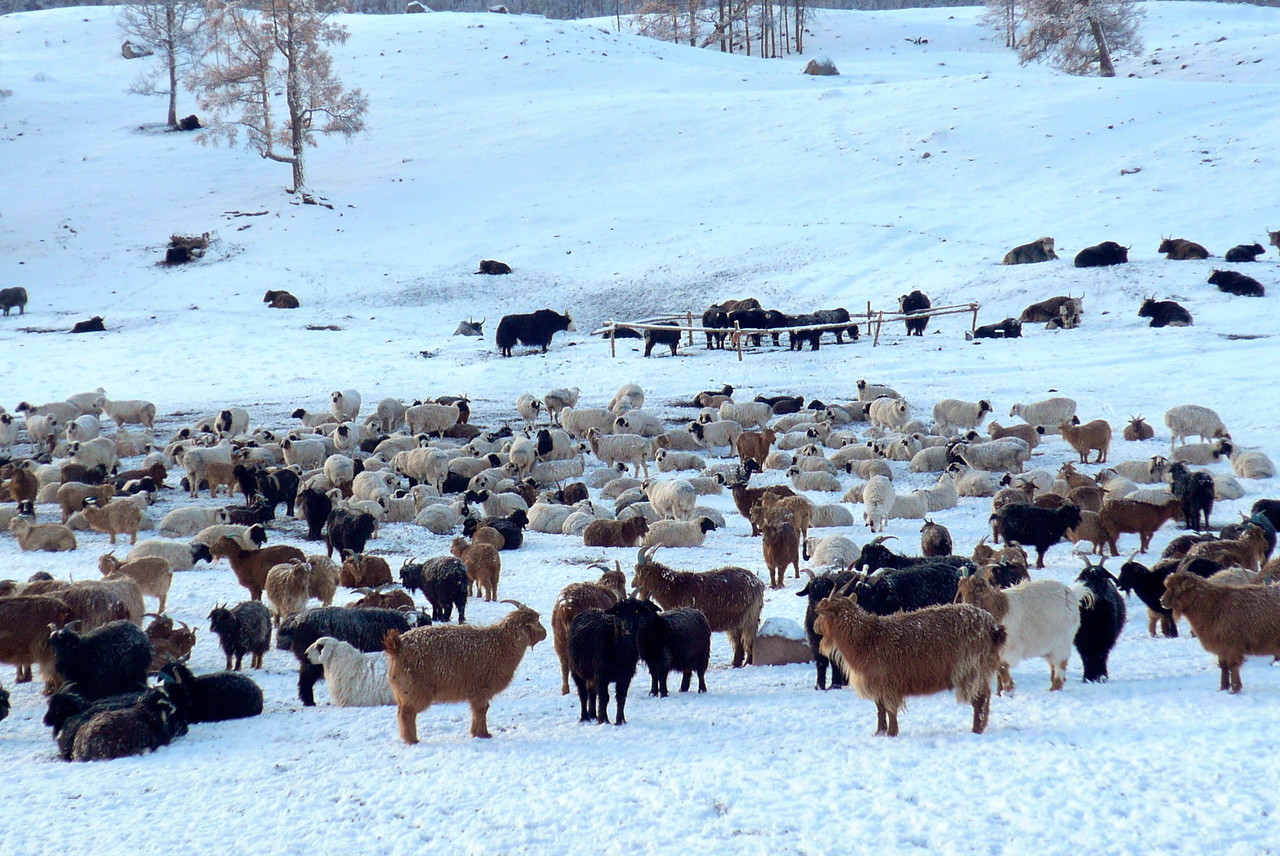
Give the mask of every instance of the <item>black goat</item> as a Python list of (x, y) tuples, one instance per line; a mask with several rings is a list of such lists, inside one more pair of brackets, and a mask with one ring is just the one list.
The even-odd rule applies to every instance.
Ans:
[(163, 689), (153, 688), (145, 692), (130, 706), (95, 712), (75, 729), (69, 760), (78, 761), (106, 760), (143, 754), (168, 744), (176, 737), (187, 733), (187, 725), (173, 701)]
[(360, 554), (364, 553), (367, 542), (371, 538), (376, 527), (376, 520), (371, 514), (344, 508), (338, 508), (330, 511), (326, 524), (327, 531), (325, 537), (327, 554), (330, 558), (336, 549), (340, 556), (347, 550)]
[(270, 647), (272, 621), (269, 610), (260, 601), (246, 601), (228, 609), (225, 605), (216, 605), (209, 614), (211, 632), (217, 635), (226, 658), (226, 670), (234, 669), (241, 670), (244, 654), (251, 654), (251, 668), (262, 668), (264, 655)]
[(976, 570), (973, 563), (962, 557), (949, 557), (959, 559), (964, 564), (958, 565), (943, 559), (932, 559), (904, 568), (877, 573), (868, 578), (855, 580), (841, 591), (846, 594), (850, 591), (856, 594), (859, 605), (869, 612), (882, 616), (901, 611), (915, 611), (926, 607), (951, 603), (955, 600), (958, 582), (962, 573), (971, 573)]
[(1127, 616), (1124, 600), (1117, 588), (1115, 579), (1103, 566), (1103, 562), (1093, 566), (1085, 559), (1085, 569), (1076, 577), (1094, 596), (1082, 600), (1079, 607), (1081, 622), (1074, 639), (1075, 646), (1081, 658), (1084, 682), (1104, 682), (1108, 680), (1108, 657), (1123, 629)]
[(895, 554), (882, 543), (886, 536), (879, 536), (864, 545), (853, 567), (857, 570), (871, 573), (881, 569), (902, 569), (926, 563), (942, 563), (958, 568), (971, 564), (967, 558), (958, 556), (916, 557)]
[(308, 526), (307, 540), (316, 541), (323, 539), (323, 530), (332, 511), (332, 501), (325, 492), (312, 488), (307, 488), (301, 493), (300, 497), (304, 519)]
[(308, 647), (322, 636), (329, 636), (347, 642), (363, 652), (383, 651), (383, 639), (388, 630), (394, 629), (402, 633), (413, 627), (430, 625), (431, 619), (423, 613), (407, 613), (389, 609), (367, 608), (318, 607), (291, 615), (282, 622), (277, 632), (277, 649), (291, 651), (299, 661), (298, 692), (304, 706), (315, 706), (313, 685), (324, 677), (323, 667), (310, 662), (305, 653)]
[(97, 713), (129, 707), (136, 703), (148, 690), (136, 690), (95, 700), (85, 698), (74, 683), (66, 683), (49, 698), (42, 723), (52, 729), (52, 735), (57, 744), (59, 757), (70, 761), (76, 733), (80, 727)]
[(0, 688), (0, 721), (2, 721), (8, 717), (11, 708), (9, 694), (1, 685)]
[(246, 507), (237, 505), (225, 507), (228, 514), (228, 522), (232, 524), (251, 526), (255, 524), (264, 524), (275, 519), (274, 507), (268, 502), (264, 500), (259, 500)]
[(1185, 463), (1177, 462), (1172, 465), (1169, 472), (1171, 481), (1171, 492), (1181, 501), (1186, 528), (1199, 531), (1209, 529), (1209, 518), (1213, 508), (1215, 496), (1215, 486), (1211, 475), (1203, 471), (1190, 471)]
[(1146, 298), (1143, 303), (1138, 313), (1139, 317), (1150, 319), (1149, 327), (1157, 328), (1169, 326), (1193, 326), (1193, 320), (1189, 311), (1175, 301), (1157, 301), (1152, 298)]
[(646, 601), (628, 599), (618, 610), (619, 614), (635, 609), (637, 613), (638, 650), (651, 676), (650, 696), (668, 697), (667, 675), (673, 670), (682, 673), (680, 692), (689, 692), (694, 672), (698, 677), (698, 693), (706, 693), (705, 674), (709, 664), (711, 637), (710, 625), (704, 613), (697, 609), (689, 607), (660, 612), (656, 604)]
[(596, 721), (601, 724), (608, 723), (608, 684), (615, 684), (615, 725), (625, 724), (625, 705), (630, 683), (634, 676), (639, 658), (637, 629), (640, 608), (633, 599), (629, 598), (614, 605), (607, 611), (596, 608), (587, 609), (573, 619), (568, 634), (569, 669), (578, 693), (580, 704), (580, 722)]
[(1262, 531), (1267, 545), (1265, 558), (1269, 559), (1274, 551), (1277, 543), (1277, 531), (1270, 518), (1260, 512), (1253, 512), (1250, 516), (1240, 522), (1224, 526), (1219, 533), (1219, 538), (1223, 540), (1232, 539), (1238, 539), (1250, 525), (1257, 527)]
[(458, 624), (465, 623), (465, 613), (468, 590), (468, 581), (465, 566), (460, 559), (452, 556), (440, 556), (421, 562), (406, 559), (399, 572), (402, 586), (409, 592), (421, 590), (432, 607), (432, 622), (448, 622), (452, 620), (453, 608), (458, 608)]
[(826, 691), (827, 687), (827, 671), (831, 666), (831, 689), (838, 689), (846, 685), (846, 679), (842, 670), (832, 664), (830, 660), (820, 652), (819, 648), (822, 638), (814, 629), (814, 620), (817, 614), (817, 604), (828, 597), (838, 588), (848, 585), (856, 577), (852, 571), (830, 572), (815, 577), (810, 570), (811, 579), (796, 595), (808, 597), (804, 625), (817, 670), (815, 689)]
[(506, 518), (483, 517), (485, 518), (468, 517), (463, 524), (463, 535), (468, 538), (473, 537), (476, 529), (482, 526), (486, 526), (496, 529), (504, 538), (503, 550), (510, 550), (519, 549), (523, 543), (523, 531), (528, 522), (528, 516), (522, 509), (518, 509)]
[(1152, 569), (1131, 559), (1122, 565), (1116, 582), (1119, 589), (1127, 593), (1135, 593), (1148, 609), (1148, 628), (1150, 636), (1155, 637), (1158, 623), (1161, 635), (1173, 639), (1179, 635), (1177, 625), (1170, 610), (1161, 605), (1160, 599), (1165, 589), (1165, 579), (1176, 567), (1176, 562)]
[(1034, 546), (1037, 552), (1037, 569), (1044, 569), (1044, 555), (1048, 548), (1064, 539), (1066, 530), (1079, 526), (1081, 521), (1080, 509), (1072, 504), (1065, 504), (1058, 508), (1050, 510), (1028, 505), (1008, 505), (991, 516), (993, 535), (997, 541), (1001, 536), (1007, 541), (1015, 541), (1024, 546)]
[(153, 653), (150, 643), (141, 629), (126, 620), (116, 620), (81, 635), (73, 629), (78, 620), (50, 634), (49, 644), (53, 652), (56, 671), (64, 681), (76, 683), (82, 696), (92, 700), (146, 687), (146, 677)]
[(263, 712), (263, 691), (250, 677), (231, 671), (196, 676), (182, 663), (170, 662), (161, 668), (160, 675), (180, 715), (190, 723), (211, 722), (253, 717)]

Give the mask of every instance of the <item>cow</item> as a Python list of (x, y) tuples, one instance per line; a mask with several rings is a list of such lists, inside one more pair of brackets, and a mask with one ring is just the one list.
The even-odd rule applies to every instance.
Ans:
[(1214, 269), (1207, 281), (1208, 283), (1216, 285), (1220, 291), (1237, 296), (1254, 297), (1265, 297), (1265, 289), (1257, 280), (1234, 271)]
[(1015, 247), (1005, 255), (1002, 264), (1007, 265), (1025, 264), (1045, 262), (1058, 259), (1055, 249), (1055, 243), (1053, 237), (1043, 237), (1035, 241)]
[(1157, 301), (1153, 298), (1146, 298), (1139, 311), (1138, 316), (1150, 319), (1149, 326), (1155, 328), (1168, 326), (1173, 327), (1191, 326), (1193, 323), (1191, 314), (1181, 305), (1173, 301)]
[(28, 301), (28, 296), (24, 287), (12, 287), (10, 288), (0, 289), (0, 309), (3, 309), (3, 316), (8, 317), (11, 309), (15, 307), (19, 309), (20, 315), (25, 315), (25, 306)]
[(563, 315), (548, 309), (541, 309), (531, 313), (506, 315), (499, 321), (495, 338), (502, 357), (512, 356), (512, 348), (518, 343), (525, 345), (540, 346), (542, 353), (546, 353), (554, 333), (562, 331), (577, 332), (572, 317), (567, 312)]
[(1265, 250), (1259, 243), (1254, 243), (1250, 245), (1238, 245), (1228, 250), (1225, 256), (1225, 261), (1232, 263), (1251, 262), (1256, 262), (1256, 257), (1265, 254)]
[[(931, 309), (931, 301), (924, 293), (918, 290), (914, 290), (908, 294), (899, 296), (899, 307), (902, 314), (911, 315)], [(929, 320), (927, 316), (922, 318), (911, 318), (905, 320), (907, 335), (923, 336)]]
[(471, 320), (461, 321), (452, 335), (458, 336), (483, 337), (483, 332), (482, 328), (486, 318), (478, 322)]
[(300, 307), (300, 303), (298, 299), (288, 291), (280, 290), (267, 290), (262, 301), (270, 308), (281, 309), (295, 309)]
[(979, 326), (971, 333), (966, 333), (966, 339), (970, 340), (988, 338), (1017, 338), (1021, 337), (1022, 324), (1011, 318), (1007, 318), (999, 323)]
[(1100, 244), (1084, 248), (1074, 257), (1074, 266), (1080, 268), (1109, 266), (1128, 263), (1128, 248), (1111, 241), (1105, 241)]
[(74, 334), (92, 332), (104, 332), (105, 328), (102, 316), (95, 316), (92, 318), (84, 321), (76, 322), (70, 332)]
[(474, 274), (501, 275), (512, 274), (512, 269), (508, 264), (496, 260), (486, 259), (479, 262), (479, 269)]
[(659, 326), (675, 328), (670, 330), (661, 330), (647, 329), (644, 334), (645, 342), (644, 356), (649, 358), (654, 345), (665, 345), (669, 347), (672, 356), (676, 356), (681, 337), (681, 332), (675, 322), (663, 322)]
[(1170, 260), (1203, 260), (1209, 258), (1210, 254), (1205, 247), (1196, 243), (1182, 239), (1169, 239), (1162, 240), (1157, 252), (1166, 254), (1166, 258)]

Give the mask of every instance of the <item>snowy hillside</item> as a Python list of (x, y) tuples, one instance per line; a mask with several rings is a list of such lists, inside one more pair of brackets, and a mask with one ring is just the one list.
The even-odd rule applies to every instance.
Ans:
[[(1204, 282), (1228, 248), (1280, 228), (1275, 192), (1280, 131), (1280, 9), (1182, 2), (1147, 5), (1146, 52), (1108, 81), (1022, 67), (978, 21), (979, 9), (814, 13), (806, 56), (768, 62), (620, 36), (601, 23), (455, 14), (346, 18), (352, 39), (335, 51), (338, 73), (370, 96), (369, 132), (348, 143), (325, 141), (310, 154), (310, 185), (335, 207), (298, 206), (282, 189), (289, 172), (246, 151), (198, 147), (190, 135), (157, 132), (163, 101), (125, 93), (143, 60), (123, 61), (112, 8), (80, 8), (0, 17), (0, 223), (0, 287), (26, 287), (27, 315), (0, 319), (1, 405), (51, 401), (94, 388), (159, 404), (161, 438), (224, 405), (246, 406), (256, 427), (291, 428), (294, 407), (324, 410), (331, 389), (358, 388), (367, 402), (467, 393), (481, 426), (515, 422), (516, 396), (574, 385), (597, 407), (624, 381), (643, 385), (651, 408), (674, 425), (694, 414), (676, 403), (727, 382), (746, 400), (761, 392), (850, 401), (858, 378), (894, 385), (926, 420), (940, 398), (991, 399), (1003, 424), (1012, 405), (1063, 393), (1116, 428), (1112, 462), (1166, 452), (1163, 411), (1190, 401), (1216, 408), (1239, 444), (1280, 457), (1274, 397), (1257, 381), (1276, 359), (1280, 265), (1275, 249), (1244, 270), (1269, 288), (1265, 299), (1232, 298)], [(256, 720), (202, 726), (157, 754), (95, 766), (57, 761), (37, 687), (0, 673), (14, 711), (0, 726), (0, 769), (12, 797), (0, 820), (0, 852), (26, 856), (97, 846), (98, 851), (330, 853), (639, 853), (693, 847), (710, 854), (1271, 852), (1277, 799), (1268, 742), (1280, 678), (1262, 657), (1245, 666), (1243, 695), (1217, 694), (1217, 665), (1192, 637), (1149, 639), (1144, 606), (1134, 598), (1107, 685), (1082, 685), (1075, 655), (1066, 691), (1050, 695), (1044, 661), (1022, 663), (1015, 696), (993, 700), (989, 733), (968, 735), (968, 712), (945, 695), (913, 701), (896, 741), (872, 739), (874, 706), (850, 692), (815, 693), (812, 666), (731, 670), (725, 636), (713, 638), (709, 695), (649, 699), (638, 675), (623, 729), (578, 725), (576, 697), (561, 697), (551, 640), (533, 649), (488, 716), (494, 741), (469, 740), (465, 705), (438, 706), (419, 717), (420, 746), (399, 742), (392, 708), (359, 709), (301, 708), (292, 655), (272, 650), (261, 673), (268, 711)], [(1084, 295), (1084, 326), (1051, 333), (1029, 324), (1022, 340), (966, 343), (967, 317), (939, 318), (921, 340), (887, 327), (882, 339), (794, 354), (766, 347), (745, 357), (698, 348), (646, 361), (634, 340), (610, 349), (587, 333), (601, 323), (750, 296), (785, 311), (895, 309), (897, 296), (918, 287), (939, 304), (979, 301), (984, 324), (1055, 294)], [(635, 551), (583, 548), (579, 539), (533, 533), (520, 551), (504, 554), (501, 596), (529, 603), (548, 621), (556, 593), (603, 556), (629, 570)], [(213, 604), (245, 596), (223, 563), (176, 577), (169, 610), (202, 630), (192, 667), (221, 669), (222, 656), (204, 618)], [(738, 564), (764, 574), (759, 543), (726, 494), (706, 500), (729, 520), (701, 549), (662, 550), (663, 562), (691, 570)], [(501, 315), (547, 307), (572, 312), (579, 332), (557, 336), (548, 354), (499, 359), (491, 335)], [(74, 554), (25, 554), (0, 534), (0, 577), (92, 578), (107, 536), (83, 532)], [(392, 523), (370, 547), (392, 563), (446, 552), (449, 539)], [(987, 499), (937, 514), (964, 553), (986, 532)], [(1183, 302), (1196, 326), (1151, 330), (1135, 313), (1145, 295)], [(214, 235), (208, 257), (179, 268), (157, 266), (171, 232)], [(1132, 246), (1127, 267), (1074, 269), (1073, 254), (1105, 239)], [(1062, 262), (1002, 267), (1005, 251), (1042, 235), (1055, 236)], [(1218, 527), (1278, 489), (1273, 480), (1243, 480), (1247, 495), (1214, 510)], [(1155, 249), (1169, 235), (1201, 242), (1215, 259), (1167, 262)], [(792, 580), (766, 598), (765, 617), (804, 617)], [(1061, 545), (1038, 575), (1070, 582), (1082, 564)], [(1120, 426), (1139, 413), (1158, 427), (1152, 443), (1120, 442)], [(1074, 455), (1053, 437), (1030, 464), (1053, 471)], [(919, 521), (894, 520), (892, 546), (916, 553)], [(262, 292), (284, 287), (303, 302), (291, 313), (264, 308)], [(830, 56), (842, 75), (817, 79), (799, 73), (809, 55)], [(511, 608), (472, 600), (468, 619), (489, 624)], [(276, 521), (272, 542), (302, 544), (303, 524)], [(484, 341), (449, 335), (466, 318), (487, 318)], [(107, 333), (64, 336), (75, 320), (103, 315)], [(511, 263), (509, 277), (472, 276), (482, 257)], [(900, 491), (934, 483), (895, 464)], [(155, 517), (188, 502), (174, 489), (155, 508)], [(835, 531), (865, 543), (863, 525)]]

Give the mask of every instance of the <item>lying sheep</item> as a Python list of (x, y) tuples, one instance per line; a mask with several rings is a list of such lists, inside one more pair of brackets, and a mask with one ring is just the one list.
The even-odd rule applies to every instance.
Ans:
[(1015, 437), (1007, 437), (982, 443), (958, 443), (951, 447), (951, 451), (972, 468), (992, 472), (1001, 472), (1022, 473), (1025, 463), (1031, 459), (1031, 450), (1027, 443)]
[(497, 624), (484, 627), (472, 625), (420, 628), (402, 634), (394, 630), (388, 632), (384, 642), (389, 661), (389, 680), (395, 696), (401, 738), (408, 744), (417, 744), (417, 715), (434, 703), (468, 701), (472, 709), (471, 737), (491, 738), (487, 725), (487, 714), (491, 699), (509, 685), (526, 650), (546, 638), (547, 633), (535, 611), (515, 601), (508, 601), (517, 608)]
[(856, 560), (860, 552), (856, 544), (844, 536), (831, 535), (823, 537), (811, 537), (804, 540), (803, 547), (805, 560), (818, 567), (846, 568)]
[(1274, 464), (1265, 453), (1258, 451), (1247, 451), (1234, 448), (1230, 456), (1233, 471), (1238, 477), (1245, 478), (1264, 479), (1274, 477), (1276, 472)]
[(1180, 462), (1185, 464), (1204, 465), (1215, 463), (1221, 458), (1225, 456), (1229, 457), (1235, 449), (1227, 439), (1217, 439), (1210, 443), (1187, 443), (1174, 449), (1169, 456), (1170, 462)]
[(339, 707), (391, 706), (397, 703), (389, 681), (387, 655), (384, 651), (365, 653), (346, 642), (324, 635), (304, 650), (309, 662), (323, 667), (325, 680), (332, 702)]
[(703, 545), (706, 533), (717, 529), (717, 524), (706, 516), (685, 521), (669, 520), (659, 520), (649, 524), (643, 540), (644, 547), (699, 547)]
[(151, 539), (137, 543), (125, 558), (126, 562), (148, 557), (159, 557), (165, 559), (174, 571), (192, 570), (197, 562), (203, 561), (212, 564), (214, 559), (207, 545), (200, 543), (189, 543)]
[(226, 524), (230, 523), (228, 512), (222, 508), (189, 506), (175, 509), (165, 514), (157, 528), (158, 534), (167, 537), (184, 537), (193, 536), (210, 526)]
[(17, 539), (20, 549), (24, 551), (42, 551), (51, 552), (72, 551), (78, 547), (73, 531), (62, 524), (34, 524), (24, 517), (16, 517), (9, 522), (8, 529)]
[(645, 400), (645, 394), (642, 388), (636, 383), (627, 383), (620, 386), (608, 405), (608, 409), (618, 416), (630, 411), (642, 408)]

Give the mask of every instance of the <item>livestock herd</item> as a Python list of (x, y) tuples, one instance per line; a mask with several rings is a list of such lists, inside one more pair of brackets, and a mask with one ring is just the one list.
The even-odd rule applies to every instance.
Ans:
[[(523, 548), (527, 532), (598, 550), (600, 579), (570, 584), (549, 608), (563, 694), (576, 686), (582, 721), (608, 722), (609, 686), (614, 686), (614, 722), (624, 723), (628, 688), (641, 659), (649, 666), (652, 693), (663, 696), (672, 669), (705, 692), (712, 633), (728, 634), (734, 668), (752, 664), (767, 595), (807, 572), (805, 626), (818, 689), (847, 682), (877, 705), (878, 733), (897, 734), (897, 715), (906, 697), (950, 690), (973, 709), (973, 731), (987, 727), (992, 677), (1001, 694), (1014, 688), (1010, 669), (1029, 657), (1049, 662), (1052, 690), (1062, 689), (1073, 644), (1090, 680), (1106, 680), (1108, 655), (1125, 623), (1123, 589), (1137, 594), (1150, 611), (1150, 630), (1173, 636), (1183, 615), (1221, 665), (1223, 689), (1240, 690), (1239, 666), (1246, 655), (1280, 655), (1280, 558), (1272, 559), (1280, 501), (1258, 500), (1246, 522), (1209, 532), (1214, 499), (1235, 499), (1276, 472), (1265, 454), (1241, 446), (1212, 409), (1184, 404), (1165, 413), (1170, 452), (1107, 466), (1113, 428), (1103, 419), (1082, 422), (1070, 397), (1011, 405), (1021, 423), (978, 431), (996, 409), (990, 400), (938, 400), (927, 421), (892, 387), (859, 380), (854, 400), (826, 403), (789, 395), (737, 400), (728, 386), (689, 397), (694, 418), (671, 425), (635, 383), (622, 386), (605, 407), (585, 407), (577, 387), (521, 396), (498, 429), (476, 425), (465, 397), (406, 404), (385, 398), (363, 419), (357, 390), (335, 391), (327, 413), (293, 410), (294, 428), (255, 427), (247, 410), (229, 406), (159, 438), (152, 402), (109, 399), (102, 389), (39, 405), (22, 402), (0, 443), (13, 456), (0, 465), (0, 517), (23, 551), (76, 551), (85, 530), (131, 538), (128, 556), (100, 556), (101, 581), (51, 579), (0, 582), (0, 661), (16, 666), (20, 682), (37, 666), (50, 696), (47, 718), (62, 758), (89, 760), (140, 753), (168, 743), (197, 722), (258, 715), (263, 692), (240, 668), (260, 668), (273, 638), (298, 661), (298, 697), (309, 707), (320, 679), (338, 705), (397, 705), (401, 738), (417, 742), (416, 716), (437, 702), (469, 702), (473, 736), (487, 737), (490, 700), (508, 686), (526, 651), (547, 637), (538, 612), (522, 604), (490, 627), (465, 624), (468, 597), (497, 601), (505, 552)], [(225, 558), (248, 600), (210, 604), (209, 622), (225, 653), (227, 672), (194, 676), (186, 666), (197, 632), (163, 613), (183, 570)], [(1129, 558), (1114, 575), (1088, 557), (1076, 586), (1031, 577), (1055, 543), (1119, 556), (1119, 539), (1133, 533), (1144, 553), (1158, 527), (1176, 518), (1195, 533), (1176, 538), (1152, 568)], [(656, 560), (657, 549), (701, 547), (709, 533), (735, 527), (715, 505), (731, 501), (758, 541), (768, 585), (749, 567), (688, 571)], [(990, 497), (990, 536), (958, 556), (950, 532), (929, 515), (975, 505), (973, 497)], [(851, 540), (856, 505), (872, 534), (894, 519), (923, 520), (920, 557), (892, 552), (881, 533), (860, 548)], [(397, 585), (389, 559), (365, 549), (387, 527), (404, 527), (415, 544), (447, 546), (448, 555), (401, 558)], [(1076, 455), (1055, 472), (1026, 469), (1035, 448), (1052, 442)], [(1153, 428), (1137, 417), (1123, 431), (1126, 442), (1151, 442)], [(1070, 298), (1026, 310), (1062, 318), (1079, 310)], [(324, 541), (323, 553), (268, 539)], [(347, 607), (331, 605), (340, 587), (361, 595)], [(637, 549), (629, 582), (617, 558)], [(153, 518), (180, 493), (189, 503)], [(143, 597), (156, 598), (160, 615), (144, 613)], [(937, 483), (911, 491), (904, 484), (936, 477)], [(1192, 469), (1229, 461), (1232, 472)], [(148, 529), (168, 537), (137, 540)]]

